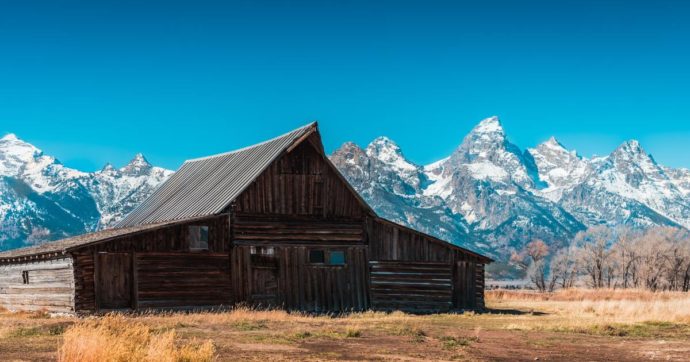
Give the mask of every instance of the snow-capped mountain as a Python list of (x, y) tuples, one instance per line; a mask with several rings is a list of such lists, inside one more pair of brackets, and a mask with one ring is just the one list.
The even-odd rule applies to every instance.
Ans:
[(401, 149), (390, 138), (378, 137), (364, 150), (349, 142), (333, 153), (331, 159), (344, 175), (374, 208), (382, 215), (503, 260), (535, 238), (544, 239), (556, 247), (566, 245), (577, 232), (589, 226), (607, 224), (612, 226), (625, 225), (644, 228), (653, 225), (672, 225), (690, 228), (690, 171), (660, 166), (636, 141), (626, 142), (606, 157), (587, 159), (566, 148), (554, 138), (525, 151), (510, 142), (498, 118), (493, 116), (480, 122), (463, 140), (459, 147), (448, 157), (426, 166), (418, 165), (405, 158)]
[(0, 250), (23, 246), (87, 232), (110, 226), (130, 211), (152, 192), (161, 183), (171, 175), (173, 171), (151, 166), (140, 153), (129, 164), (119, 169), (107, 165), (103, 170), (92, 173), (87, 173), (68, 168), (53, 157), (45, 154), (38, 148), (18, 138), (13, 133), (0, 138), (0, 234)]

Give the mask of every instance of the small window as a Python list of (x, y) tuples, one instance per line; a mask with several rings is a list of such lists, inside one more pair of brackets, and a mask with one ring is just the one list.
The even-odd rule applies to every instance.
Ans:
[(345, 265), (345, 255), (344, 251), (330, 251), (329, 254), (329, 265)]
[(313, 250), (309, 250), (309, 262), (312, 264), (320, 264), (336, 266), (341, 266), (346, 264), (345, 256), (345, 252), (337, 250), (335, 251)]
[(275, 252), (275, 251), (274, 247), (250, 246), (250, 254), (253, 255), (274, 256)]
[(23, 284), (29, 284), (29, 271), (22, 271), (22, 280)]
[(209, 232), (209, 226), (190, 226), (189, 229), (188, 239), (189, 239), (190, 250), (208, 250)]
[(313, 264), (321, 264), (325, 263), (325, 258), (324, 251), (322, 250), (310, 250), (309, 253), (309, 262)]

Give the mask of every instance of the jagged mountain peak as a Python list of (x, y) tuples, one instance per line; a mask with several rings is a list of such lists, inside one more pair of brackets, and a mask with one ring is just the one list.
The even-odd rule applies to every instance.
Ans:
[(364, 149), (354, 142), (349, 141), (344, 143), (333, 153), (343, 152), (352, 151), (354, 151), (353, 150), (358, 152), (365, 153)]
[(462, 142), (455, 153), (462, 153), (467, 152), (471, 153), (486, 154), (487, 149), (493, 149), (510, 147), (511, 146), (507, 140), (505, 131), (497, 116), (492, 116), (481, 121), (464, 137)]
[(498, 116), (493, 116), (486, 118), (481, 121), (472, 129), (471, 133), (492, 134), (499, 133), (504, 134), (505, 132)]
[(115, 171), (115, 170), (114, 166), (110, 163), (108, 161), (102, 168), (100, 172), (110, 172)]
[(633, 140), (628, 140), (624, 142), (612, 152), (612, 155), (620, 156), (627, 155), (638, 157), (642, 156), (643, 157), (651, 157), (644, 149), (638, 140), (632, 139)]
[(641, 145), (639, 141), (633, 139), (624, 142), (609, 155), (608, 160), (615, 165), (634, 165), (642, 168), (646, 172), (652, 171), (657, 173), (661, 170), (651, 154), (647, 153)]
[(464, 137), (462, 142), (457, 151), (460, 152), (480, 153), (484, 154), (487, 149), (510, 148), (517, 148), (508, 142), (505, 131), (498, 117), (496, 116), (492, 116), (481, 121)]
[(546, 141), (539, 145), (544, 146), (553, 149), (560, 149), (565, 150), (567, 151), (566, 147), (557, 139), (556, 140), (555, 136), (552, 136)]
[(375, 158), (388, 165), (397, 169), (407, 171), (416, 171), (420, 168), (415, 165), (406, 158), (397, 144), (388, 137), (383, 136), (375, 139), (367, 146), (366, 153), (369, 157)]
[(5, 153), (9, 151), (21, 149), (23, 153), (27, 151), (25, 150), (30, 150), (36, 153), (40, 153), (41, 151), (30, 143), (26, 142), (18, 137), (13, 133), (9, 133), (0, 139), (0, 147)]
[(138, 175), (147, 174), (153, 167), (148, 161), (142, 153), (137, 153), (133, 159), (125, 166), (121, 170), (124, 174), (129, 175)]
[(15, 133), (9, 133), (0, 138), (0, 141), (15, 141), (19, 140)]
[(380, 136), (371, 141), (367, 147), (367, 152), (370, 156), (374, 156), (378, 155), (382, 153), (395, 154), (401, 155), (402, 152), (398, 144), (391, 139), (385, 136)]
[(539, 155), (548, 155), (553, 158), (554, 157), (560, 158), (566, 160), (573, 158), (582, 159), (575, 150), (570, 150), (563, 145), (558, 139), (553, 136), (551, 136), (548, 140), (541, 143), (535, 148), (528, 148), (527, 150), (535, 159)]
[(141, 153), (137, 153), (134, 157), (130, 162), (129, 165), (144, 166), (151, 166), (151, 165), (144, 155)]

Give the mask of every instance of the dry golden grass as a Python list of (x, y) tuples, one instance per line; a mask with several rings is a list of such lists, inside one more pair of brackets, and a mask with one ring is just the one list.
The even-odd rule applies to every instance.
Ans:
[(70, 362), (149, 361), (153, 362), (212, 361), (214, 357), (214, 347), (211, 341), (200, 343), (191, 342), (184, 344), (178, 343), (175, 329), (164, 332), (154, 333), (150, 327), (140, 322), (134, 321), (121, 315), (109, 315), (102, 318), (85, 320), (77, 323), (67, 329), (63, 335), (63, 341), (58, 351), (58, 361)]
[(679, 292), (665, 292), (657, 293), (641, 290), (599, 290), (571, 289), (550, 293), (541, 293), (525, 291), (510, 291), (500, 290), (487, 292), (487, 304), (500, 309), (527, 309), (541, 315), (540, 318), (518, 318), (506, 327), (510, 329), (533, 330), (570, 331), (588, 333), (613, 333), (622, 328), (634, 327), (636, 335), (660, 329), (674, 328), (674, 332), (685, 334), (690, 333), (690, 294)]
[(524, 300), (555, 301), (588, 301), (633, 300), (652, 301), (678, 299), (686, 299), (690, 298), (689, 293), (679, 292), (654, 292), (643, 289), (589, 289), (571, 288), (548, 293), (541, 293), (536, 291), (522, 290), (494, 290), (486, 291), (485, 295), (487, 301), (503, 300)]
[[(658, 347), (656, 341), (662, 339), (676, 346), (677, 356), (690, 357), (690, 343), (687, 349), (682, 348), (690, 339), (690, 295), (681, 293), (651, 293), (642, 291), (572, 290), (543, 295), (535, 293), (499, 290), (487, 292), (488, 313), (453, 313), (429, 315), (412, 315), (400, 312), (360, 312), (336, 316), (314, 315), (273, 310), (254, 310), (244, 307), (221, 311), (134, 314), (81, 318), (63, 316), (51, 317), (41, 313), (0, 313), (0, 360), (12, 359), (23, 356), (24, 350), (31, 351), (35, 360), (53, 359), (58, 355), (55, 347), (60, 346), (59, 357), (61, 361), (160, 361), (210, 360), (216, 356), (220, 360), (264, 360), (411, 359), (458, 359), (462, 360), (507, 359), (506, 349), (520, 349), (525, 356), (539, 357), (538, 352), (549, 350), (550, 346), (571, 346), (559, 355), (564, 359), (580, 356), (582, 348), (592, 351), (595, 345), (607, 345), (608, 351), (641, 348), (654, 352)], [(610, 360), (620, 351), (600, 358)], [(635, 340), (629, 344), (622, 344), (627, 337)]]

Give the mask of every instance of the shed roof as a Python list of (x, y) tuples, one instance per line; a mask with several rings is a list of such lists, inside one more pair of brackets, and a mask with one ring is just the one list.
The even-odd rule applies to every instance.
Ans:
[(317, 130), (317, 126), (314, 122), (273, 139), (235, 151), (202, 158), (189, 160), (147, 199), (120, 222), (116, 227), (128, 227), (174, 220), (179, 220), (216, 214), (226, 209), (234, 199), (242, 193), (269, 165), (292, 145)]

